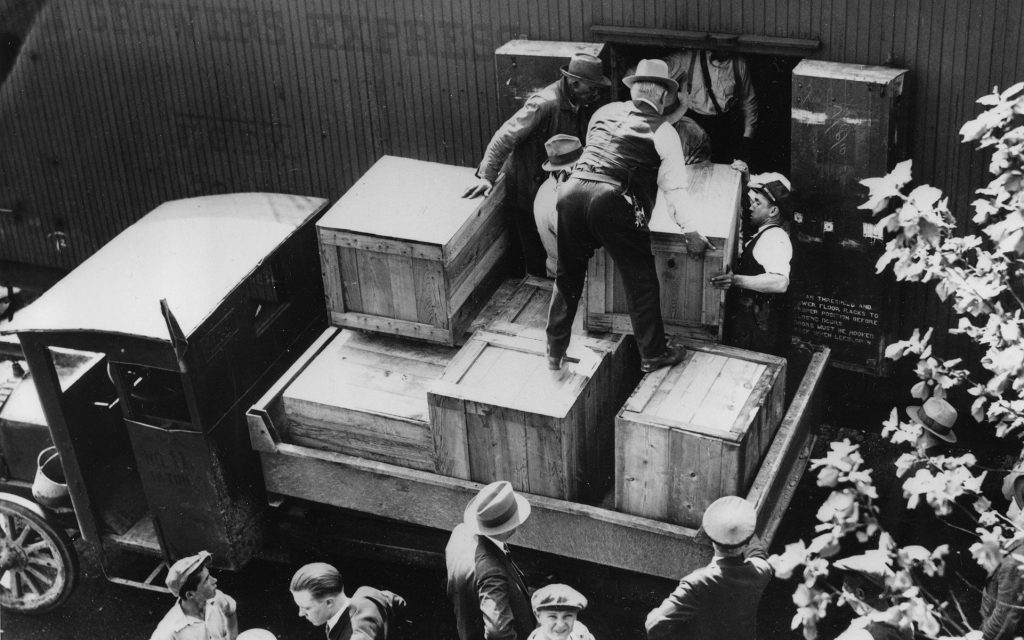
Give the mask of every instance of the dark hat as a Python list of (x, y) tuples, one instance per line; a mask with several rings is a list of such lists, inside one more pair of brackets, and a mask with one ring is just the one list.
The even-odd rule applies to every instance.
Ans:
[(486, 485), (468, 504), (464, 513), (464, 522), (478, 533), (485, 535), (497, 535), (513, 531), (529, 517), (531, 510), (529, 502), (523, 497), (515, 492), (508, 481), (499, 481)]
[(772, 173), (759, 174), (750, 178), (749, 189), (765, 196), (772, 205), (777, 206), (782, 214), (789, 217), (794, 211), (791, 195), (791, 189), (789, 180), (781, 174), (772, 172)]
[(677, 82), (668, 76), (668, 66), (665, 61), (658, 59), (643, 59), (639, 63), (634, 74), (624, 78), (622, 83), (631, 88), (636, 81), (647, 81), (659, 83), (666, 87), (671, 94), (677, 93), (679, 87)]
[(554, 171), (570, 167), (582, 154), (583, 146), (577, 137), (566, 134), (556, 134), (546, 141), (544, 145), (547, 156), (547, 160), (541, 165), (545, 171)]
[(573, 610), (577, 611), (585, 609), (588, 603), (585, 596), (568, 585), (562, 584), (551, 584), (537, 590), (531, 598), (532, 608), (536, 611), (545, 609), (566, 610)]
[(211, 561), (211, 554), (207, 551), (202, 551), (197, 554), (182, 558), (172, 564), (168, 571), (165, 583), (170, 592), (177, 597), (181, 597), (181, 588), (191, 575), (209, 565)]
[(925, 401), (923, 406), (911, 406), (906, 409), (908, 416), (923, 427), (927, 431), (943, 441), (950, 443), (957, 443), (957, 438), (952, 429), (958, 417), (956, 409), (946, 401), (938, 398), (932, 397)]
[(602, 62), (599, 58), (590, 54), (582, 53), (578, 53), (573, 55), (568, 64), (560, 68), (561, 72), (565, 77), (582, 81), (595, 85), (606, 87), (611, 87), (611, 82), (607, 77), (603, 75)]
[(725, 496), (715, 501), (705, 510), (702, 520), (702, 527), (709, 538), (714, 542), (722, 546), (733, 547), (746, 543), (754, 535), (756, 524), (756, 511), (753, 504), (740, 496)]

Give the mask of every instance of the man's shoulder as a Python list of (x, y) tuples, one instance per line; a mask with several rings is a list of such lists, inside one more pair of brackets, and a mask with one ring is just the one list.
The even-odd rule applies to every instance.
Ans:
[(175, 603), (165, 614), (150, 637), (150, 640), (175, 640), (175, 634), (180, 630), (190, 624), (190, 620), (184, 613), (178, 603)]
[(566, 97), (562, 87), (562, 81), (559, 79), (551, 84), (536, 91), (529, 96), (527, 100), (539, 104), (556, 106), (562, 102)]

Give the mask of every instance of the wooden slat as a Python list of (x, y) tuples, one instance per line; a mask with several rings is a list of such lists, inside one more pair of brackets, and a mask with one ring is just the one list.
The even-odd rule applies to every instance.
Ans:
[(323, 242), (341, 247), (356, 249), (375, 253), (390, 254), (435, 261), (442, 261), (442, 249), (437, 245), (423, 244), (394, 238), (390, 238), (361, 234), (318, 226), (318, 232)]
[(404, 321), (362, 313), (347, 312), (343, 313), (330, 313), (331, 320), (334, 325), (398, 335), (452, 345), (454, 341), (451, 332), (421, 323)]

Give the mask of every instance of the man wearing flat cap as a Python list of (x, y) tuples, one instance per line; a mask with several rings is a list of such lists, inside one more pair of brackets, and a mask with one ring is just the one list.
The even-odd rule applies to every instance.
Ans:
[(549, 177), (540, 185), (534, 200), (534, 216), (538, 232), (546, 254), (545, 270), (548, 278), (554, 278), (557, 265), (557, 198), (560, 186), (564, 183), (582, 152), (582, 144), (577, 137), (564, 134), (557, 134), (544, 143), (547, 157), (542, 167)]
[(530, 515), (530, 506), (526, 499), (515, 492), (508, 481), (498, 481), (485, 486), (469, 503), (464, 513), (463, 522), (456, 526), (446, 547), (447, 593), (453, 604), (459, 640), (526, 640), (536, 625), (524, 576), (510, 557), (507, 541)]
[(711, 281), (716, 288), (731, 290), (728, 297), (725, 331), (726, 344), (750, 350), (784, 356), (787, 348), (788, 333), (785, 329), (786, 294), (789, 285), (790, 268), (793, 252), (791, 241), (785, 226), (793, 211), (789, 180), (777, 172), (752, 176), (749, 183), (749, 227), (754, 230), (742, 246), (742, 253), (735, 271), (714, 276)]
[(582, 139), (601, 91), (612, 84), (603, 74), (601, 59), (589, 54), (577, 53), (562, 68), (559, 80), (530, 96), (521, 108), (496, 131), (488, 144), (476, 173), (477, 182), (466, 189), (462, 197), (488, 196), (507, 160), (506, 190), (507, 202), (511, 205), (524, 256), (526, 272), (543, 278), (545, 274), (545, 254), (533, 220), (533, 200), (538, 187), (545, 177), (541, 164), (545, 159), (544, 142), (557, 134), (567, 134)]
[(630, 90), (631, 100), (607, 104), (594, 114), (587, 133), (584, 150), (565, 185), (560, 190), (558, 200), (558, 264), (546, 328), (548, 367), (558, 371), (568, 348), (572, 327), (582, 293), (589, 261), (597, 247), (604, 247), (622, 276), (631, 324), (641, 355), (641, 368), (645, 373), (681, 362), (686, 350), (667, 344), (661, 310), (660, 288), (652, 250), (648, 223), (660, 187), (669, 210), (683, 231), (687, 251), (693, 258), (703, 254), (711, 243), (693, 227), (691, 212), (687, 211), (686, 189), (689, 175), (678, 133), (663, 117), (664, 108), (676, 94), (679, 85), (668, 76), (668, 67), (662, 60), (640, 60), (635, 73), (622, 80)]
[(575, 589), (565, 584), (551, 584), (536, 590), (531, 599), (534, 613), (539, 624), (527, 640), (594, 640), (593, 636), (582, 622), (577, 620), (578, 613), (587, 607), (588, 602), (585, 596)]
[(755, 535), (756, 513), (752, 504), (739, 496), (727, 496), (717, 500), (708, 507), (703, 517), (702, 528), (713, 544), (714, 556), (710, 564), (684, 577), (670, 596), (647, 616), (645, 627), (649, 640), (755, 640), (757, 608), (762, 594), (773, 574), (762, 545)]
[(218, 580), (210, 574), (211, 553), (203, 551), (197, 554), (180, 559), (171, 565), (165, 582), (168, 589), (178, 600), (163, 618), (151, 636), (151, 640), (237, 640), (238, 630), (236, 604), (234, 599), (215, 588)]

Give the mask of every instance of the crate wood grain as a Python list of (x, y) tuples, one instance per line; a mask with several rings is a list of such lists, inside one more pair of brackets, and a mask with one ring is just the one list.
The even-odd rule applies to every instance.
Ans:
[(507, 217), (501, 214), (505, 183), (501, 179), (487, 198), (465, 199), (460, 194), (474, 179), (472, 169), (384, 155), (317, 223), (327, 307), (333, 324), (452, 345), (460, 342), (470, 322), (501, 282), (509, 256), (510, 234)]
[(434, 471), (434, 446), (428, 422), (427, 386), (441, 377), (445, 368), (457, 352), (456, 348), (345, 329), (326, 345), (281, 393), (282, 422), (286, 425), (285, 441), (322, 450), (327, 450), (426, 471)]
[(625, 396), (624, 390), (612, 388), (625, 377), (614, 373), (614, 364), (628, 344), (624, 335), (611, 340), (574, 336), (561, 372), (547, 370), (544, 333), (539, 329), (521, 328), (514, 334), (477, 330), (452, 361), (439, 381), (433, 384), (428, 395), (431, 425), (440, 474), (483, 482), (508, 479), (516, 489), (537, 495), (592, 502), (601, 499), (612, 476), (615, 400)]
[(646, 375), (616, 417), (616, 477), (615, 506), (620, 511), (698, 528), (704, 511), (711, 502), (724, 495), (745, 495), (780, 423), (784, 409), (786, 360), (774, 356), (706, 343), (686, 342), (687, 356), (681, 364)]
[[(650, 221), (651, 243), (660, 285), (661, 306), (666, 332), (671, 335), (717, 342), (721, 341), (725, 292), (710, 285), (710, 277), (724, 272), (734, 259), (741, 198), (741, 175), (727, 165), (705, 163), (691, 166), (690, 180), (686, 198), (698, 228), (716, 248), (706, 252), (702, 260), (693, 260), (688, 257), (682, 230), (669, 214), (663, 198), (659, 196)], [(590, 330), (632, 333), (621, 275), (604, 249), (598, 249), (590, 262), (585, 296), (585, 325)]]

